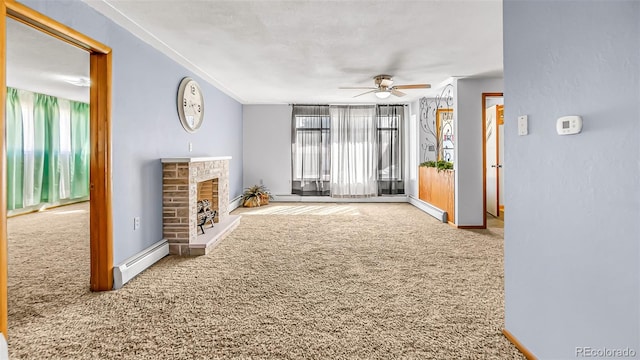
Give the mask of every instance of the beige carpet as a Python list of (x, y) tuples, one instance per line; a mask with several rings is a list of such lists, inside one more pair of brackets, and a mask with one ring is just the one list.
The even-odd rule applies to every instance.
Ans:
[(220, 358), (295, 359), (516, 359), (524, 357), (500, 334), (503, 323), (503, 296), (502, 229), (475, 231), (458, 230), (435, 220), (408, 204), (274, 204), (258, 209), (239, 209), (234, 212), (243, 215), (240, 226), (209, 255), (193, 258), (168, 256), (117, 291), (91, 294), (88, 290), (88, 234), (87, 203), (9, 219), (10, 242), (9, 247), (9, 344), (11, 359), (213, 359)]

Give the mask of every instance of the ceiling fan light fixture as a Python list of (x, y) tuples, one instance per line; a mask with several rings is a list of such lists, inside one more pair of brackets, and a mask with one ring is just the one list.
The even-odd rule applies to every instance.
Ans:
[(64, 81), (70, 84), (80, 87), (90, 87), (91, 83), (90, 79), (85, 77), (69, 77), (64, 80)]
[(380, 99), (384, 99), (388, 98), (391, 94), (392, 93), (388, 90), (379, 90), (375, 92), (375, 96), (379, 98)]

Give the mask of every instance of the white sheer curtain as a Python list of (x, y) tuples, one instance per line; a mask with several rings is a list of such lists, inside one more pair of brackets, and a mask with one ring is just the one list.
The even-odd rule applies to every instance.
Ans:
[(292, 111), (292, 193), (300, 195), (329, 195), (330, 169), (331, 158), (330, 149), (330, 117), (328, 105), (294, 105)]
[(330, 106), (331, 122), (331, 195), (335, 197), (362, 197), (377, 196), (377, 171), (378, 165), (376, 107), (372, 106)]
[(60, 149), (59, 160), (60, 182), (59, 186), (60, 196), (59, 194), (60, 199), (66, 199), (71, 197), (71, 165), (72, 161), (71, 156), (71, 101), (64, 99), (58, 99), (58, 103), (60, 115)]
[(24, 175), (23, 186), (23, 201), (25, 207), (38, 204), (40, 195), (34, 193), (35, 185), (34, 176), (36, 164), (35, 163), (34, 119), (33, 115), (34, 103), (34, 93), (22, 90), (18, 90), (22, 110), (23, 130), (24, 135), (23, 142), (23, 146), (24, 166), (23, 171)]

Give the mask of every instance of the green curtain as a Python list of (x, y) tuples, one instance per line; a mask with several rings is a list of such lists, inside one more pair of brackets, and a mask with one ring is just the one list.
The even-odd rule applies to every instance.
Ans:
[(6, 128), (7, 168), (7, 210), (23, 208), (23, 166), (24, 162), (22, 112), (17, 90), (13, 88), (7, 88), (6, 109)]
[(57, 102), (57, 98), (50, 96), (36, 93), (34, 97), (34, 139), (35, 161), (34, 177), (35, 181), (34, 186), (34, 191), (35, 199), (40, 199), (39, 203), (49, 203), (59, 201), (60, 177), (60, 170), (58, 165), (58, 161), (60, 149), (60, 140), (59, 111)]
[(89, 115), (89, 104), (79, 102), (71, 101), (71, 150), (72, 154), (71, 175), (71, 198), (77, 198), (89, 196), (89, 165), (90, 158)]
[(89, 165), (90, 159), (89, 104), (61, 99), (51, 96), (7, 87), (6, 126), (7, 168), (7, 210), (13, 210), (40, 204), (55, 203), (62, 199), (76, 199), (89, 197)]

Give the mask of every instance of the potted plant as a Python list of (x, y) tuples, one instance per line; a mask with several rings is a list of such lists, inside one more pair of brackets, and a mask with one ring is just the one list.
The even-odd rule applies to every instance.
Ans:
[(438, 160), (437, 162), (435, 161), (427, 161), (420, 164), (418, 165), (421, 167), (427, 167), (436, 168), (438, 172), (442, 171), (443, 170), (452, 170), (453, 168), (453, 163), (443, 160)]
[(243, 206), (248, 207), (254, 207), (268, 204), (270, 199), (273, 199), (273, 197), (268, 189), (263, 185), (256, 185), (246, 188), (242, 196)]

